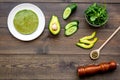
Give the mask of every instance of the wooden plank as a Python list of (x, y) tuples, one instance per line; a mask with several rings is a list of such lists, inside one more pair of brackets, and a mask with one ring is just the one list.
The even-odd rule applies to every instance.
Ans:
[[(71, 21), (74, 20), (77, 20), (81, 23), (79, 25), (80, 29), (89, 29), (90, 28), (91, 30), (92, 27), (88, 25), (88, 24), (84, 18), (80, 19), (78, 18), (80, 17), (74, 17), (74, 19), (73, 18), (69, 20), (65, 21), (63, 21), (60, 17), (59, 20), (60, 18), (61, 28), (64, 29), (65, 25)], [(113, 29), (118, 27), (120, 22), (120, 19), (118, 19), (112, 18), (114, 19), (110, 18), (109, 19), (106, 25), (100, 28), (101, 29)], [(7, 26), (8, 28), (7, 21), (7, 17), (0, 17), (0, 28), (3, 28), (8, 29)], [(46, 17), (45, 29), (48, 29), (48, 26), (50, 18), (51, 17), (47, 18)], [(117, 17), (117, 16), (116, 15), (116, 17)]]
[[(10, 79), (8, 80), (12, 79), (16, 80), (17, 79), (38, 80), (36, 79), (43, 80), (75, 80), (79, 80), (79, 77), (77, 75), (76, 70), (78, 66), (81, 66), (91, 64), (97, 64), (103, 62), (107, 62), (113, 60), (117, 61), (118, 64), (120, 64), (120, 60), (119, 58), (120, 56), (108, 56), (108, 55), (100, 57), (100, 59), (96, 61), (90, 60), (88, 56), (88, 54), (84, 55), (0, 55), (0, 78), (1, 80)], [(113, 72), (108, 73), (104, 74), (99, 74), (94, 76), (88, 77), (83, 78), (85, 79), (80, 78), (80, 80), (91, 80), (102, 79), (100, 78), (107, 80), (111, 80), (111, 78), (115, 80), (119, 80), (120, 72), (120, 66), (119, 66), (116, 68), (118, 69)], [(109, 77), (110, 76), (112, 77)]]
[[(49, 15), (56, 14), (61, 18), (63, 11), (65, 8), (69, 3), (36, 3), (34, 2), (32, 3), (41, 8), (41, 11), (42, 9), (45, 14), (46, 18), (49, 18), (51, 16)], [(0, 11), (1, 9), (0, 14), (1, 12), (0, 17), (7, 17), (11, 9), (21, 3), (0, 3)], [(80, 18), (83, 18), (85, 16), (82, 16), (85, 10), (91, 3), (77, 3), (78, 5), (77, 11), (73, 14), (73, 16), (78, 15), (79, 15)], [(112, 14), (116, 14), (120, 13), (120, 11), (118, 9), (120, 6), (119, 4), (106, 4), (109, 13), (112, 17), (109, 18), (112, 18), (113, 16)], [(115, 18), (117, 18), (118, 20), (119, 15), (114, 15), (114, 19)], [(7, 6), (4, 6), (5, 5)]]
[[(85, 22), (84, 13), (85, 9), (91, 4), (82, 3), (78, 3), (78, 7), (75, 13), (71, 15), (69, 19), (68, 20), (64, 20), (62, 19), (62, 15), (64, 8), (69, 4), (67, 3), (33, 3), (42, 9), (45, 15), (46, 23), (46, 28), (48, 27), (48, 23), (50, 19), (50, 15), (51, 16), (54, 14), (58, 16), (61, 23), (62, 27), (65, 27), (63, 26), (69, 22), (69, 21), (74, 20), (75, 20), (75, 19), (80, 21), (80, 25), (84, 26), (82, 27), (86, 26)], [(1, 12), (0, 17), (0, 27), (7, 27), (7, 18), (9, 13), (12, 8), (21, 3), (0, 3), (0, 14)], [(109, 15), (109, 25), (112, 26), (113, 24), (116, 25), (118, 24), (119, 26), (119, 21), (120, 17), (119, 19), (120, 15), (119, 16), (120, 12), (119, 10), (118, 10), (120, 6), (119, 4), (107, 4), (107, 8)], [(114, 22), (111, 21), (115, 20), (114, 21)], [(4, 6), (5, 5), (7, 6)]]
[[(71, 16), (69, 20), (64, 21), (62, 18), (62, 12), (66, 5), (68, 5), (68, 3), (47, 3), (33, 3), (36, 5), (40, 7), (44, 11), (46, 18), (46, 28), (44, 32), (39, 38), (34, 41), (28, 42), (22, 42), (14, 38), (13, 37), (9, 32), (7, 28), (7, 17), (9, 13), (10, 10), (19, 3), (0, 3), (0, 13), (3, 13), (1, 14), (0, 15), (0, 37), (3, 37), (1, 38), (0, 39), (0, 54), (85, 54), (90, 52), (90, 50), (85, 50), (75, 46), (75, 44), (79, 39), (79, 38), (92, 33), (93, 31), (97, 31), (98, 33), (99, 41), (95, 46), (93, 49), (98, 48), (110, 35), (119, 25), (119, 17), (120, 17), (119, 13), (120, 13), (118, 9), (120, 5), (118, 4), (107, 4), (110, 17), (108, 23), (103, 28), (97, 29), (90, 28), (87, 23), (86, 23), (83, 15), (85, 7), (86, 8), (91, 4), (82, 3), (78, 3), (79, 9), (77, 9), (76, 13)], [(51, 36), (48, 30), (48, 24), (50, 17), (53, 13), (53, 12), (58, 15), (59, 18), (61, 23), (62, 29), (62, 30), (59, 36), (55, 37)], [(63, 29), (66, 24), (73, 19), (76, 19), (80, 21), (79, 30), (76, 34), (70, 37), (65, 37), (64, 35), (64, 31)], [(120, 46), (119, 45), (118, 46), (120, 37), (118, 35), (120, 34), (118, 33), (114, 39), (107, 45), (110, 47), (106, 47), (104, 50), (104, 53), (107, 54), (111, 54), (113, 53), (118, 55), (120, 51), (119, 50)], [(109, 53), (109, 49), (110, 51), (112, 53)], [(56, 43), (53, 42), (55, 41)], [(115, 46), (110, 46), (113, 45)], [(70, 50), (72, 49), (73, 51)], [(5, 5), (7, 6), (4, 6)], [(102, 35), (104, 36), (101, 36)], [(65, 41), (67, 42), (64, 42)]]
[[(105, 40), (114, 32), (116, 28), (111, 27), (109, 30), (109, 27), (105, 29), (104, 27), (102, 30), (102, 28), (98, 30), (99, 29), (82, 29), (82, 28), (77, 31), (78, 32), (73, 35), (74, 36), (69, 37), (65, 37), (64, 34), (64, 30), (62, 30), (60, 34), (57, 36), (52, 36), (48, 31), (48, 29), (44, 31), (44, 33), (39, 37), (35, 40), (30, 42), (23, 42), (18, 40), (11, 35), (10, 34), (6, 28), (1, 28), (0, 31), (0, 37), (3, 37), (1, 38), (0, 39), (0, 54), (88, 54), (92, 49), (88, 50), (83, 49), (76, 46), (75, 43), (77, 43), (79, 39), (80, 38), (84, 36), (89, 35), (94, 31), (97, 31), (97, 36), (99, 39), (94, 48), (93, 49), (95, 49), (99, 47), (101, 46), (99, 45), (102, 45)], [(120, 32), (118, 32), (118, 34), (110, 41), (108, 45), (106, 45), (105, 49), (104, 47), (103, 54), (119, 55), (120, 50), (120, 46), (117, 44), (120, 44), (120, 35), (119, 37)]]
[[(102, 0), (33, 0), (0, 0), (0, 80), (99, 80), (119, 80), (120, 72), (120, 44), (120, 35), (119, 37), (120, 32), (107, 44), (101, 52), (100, 58), (98, 60), (94, 61), (89, 58), (89, 55), (90, 51), (99, 47), (103, 44), (103, 43), (114, 31), (119, 25), (120, 19), (120, 11), (118, 10), (120, 6), (120, 1), (118, 0), (106, 0), (107, 4), (108, 12), (110, 17), (108, 22), (104, 27), (100, 28), (92, 28), (85, 22), (84, 15), (84, 11), (91, 3), (95, 2), (99, 2), (104, 3), (104, 1)], [(28, 2), (33, 3), (42, 9), (45, 14), (46, 22), (45, 30), (42, 35), (35, 40), (30, 42), (23, 42), (16, 39), (11, 35), (7, 27), (7, 17), (11, 9), (17, 5), (24, 2)], [(118, 65), (117, 70), (104, 74), (100, 74), (93, 76), (89, 77), (81, 78), (78, 77), (76, 71), (77, 67), (89, 64), (97, 64), (101, 62), (105, 62), (113, 60), (117, 61)], [(88, 50), (83, 49), (76, 46), (75, 45), (76, 42), (78, 42), (79, 38), (90, 34), (94, 31), (97, 31), (97, 36), (99, 40), (92, 49)], [(61, 24), (62, 28), (61, 33), (57, 36), (53, 36), (49, 33), (48, 28), (48, 23), (51, 15), (52, 15), (55, 14), (59, 17)], [(80, 21), (79, 28), (78, 32), (73, 35), (73, 36), (69, 37), (65, 37), (64, 34), (64, 26), (70, 21), (74, 19), (76, 19)], [(64, 21), (62, 18), (62, 13), (65, 7), (66, 6), (72, 2), (77, 2), (78, 6), (78, 8), (76, 12), (69, 18), (69, 20)]]
[(68, 2), (66, 3), (71, 2), (76, 2), (89, 3), (97, 2), (101, 2), (104, 3), (102, 2), (113, 3), (120, 3), (120, 1), (118, 0), (33, 0), (35, 1), (31, 0), (0, 0), (0, 2), (51, 2), (49, 3), (54, 2)]

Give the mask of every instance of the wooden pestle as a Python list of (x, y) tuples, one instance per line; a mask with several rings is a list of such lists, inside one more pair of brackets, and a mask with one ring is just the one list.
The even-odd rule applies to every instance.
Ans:
[(79, 76), (82, 77), (82, 76), (86, 76), (93, 75), (98, 73), (102, 73), (115, 70), (117, 66), (117, 63), (114, 61), (113, 61), (106, 63), (102, 63), (98, 65), (94, 65), (82, 66), (78, 67), (77, 71)]

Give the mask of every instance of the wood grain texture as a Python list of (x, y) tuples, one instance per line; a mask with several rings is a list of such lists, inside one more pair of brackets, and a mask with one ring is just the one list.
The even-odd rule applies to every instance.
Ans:
[[(91, 50), (95, 49), (100, 47), (104, 42), (115, 30), (120, 24), (120, 0), (4, 0), (0, 0), (0, 80), (99, 80), (119, 80), (120, 78), (120, 47), (120, 35), (119, 37), (120, 33), (119, 31), (114, 38), (107, 44), (101, 52), (100, 58), (98, 60), (94, 61), (89, 58), (89, 54)], [(12, 36), (7, 27), (7, 19), (8, 15), (12, 8), (19, 4), (25, 2), (33, 3), (42, 9), (45, 15), (46, 22), (45, 29), (41, 36), (34, 40), (29, 42), (23, 42), (18, 40)], [(106, 1), (107, 9), (109, 14), (109, 18), (108, 23), (104, 26), (100, 28), (93, 28), (89, 26), (86, 22), (84, 18), (84, 11), (88, 6), (94, 2), (104, 3)], [(100, 74), (93, 76), (89, 77), (81, 78), (78, 77), (76, 71), (77, 67), (80, 66), (91, 64), (99, 64), (97, 63), (112, 61), (110, 60), (115, 60), (118, 64), (118, 66), (116, 70), (112, 72), (104, 74)], [(92, 49), (88, 50), (83, 49), (76, 46), (75, 43), (78, 42), (79, 38), (84, 37), (82, 36), (90, 35), (93, 31), (97, 31), (97, 35), (96, 35), (99, 39), (98, 41)], [(51, 15), (53, 15), (54, 14), (58, 16), (61, 23), (62, 30), (58, 36), (54, 36), (49, 33), (48, 28), (48, 23)], [(64, 26), (70, 21), (76, 19), (80, 21), (79, 28), (79, 30), (73, 35), (69, 37), (65, 37), (64, 34)], [(76, 2), (78, 5), (78, 7), (74, 14), (72, 14), (68, 20), (63, 20), (62, 18), (62, 14), (65, 7), (72, 2)]]
[(64, 2), (64, 3), (68, 2), (66, 3), (71, 2), (82, 2), (85, 3), (83, 2), (88, 3), (98, 2), (107, 3), (120, 3), (120, 1), (118, 0), (33, 0), (35, 1), (31, 0), (0, 0), (0, 2), (49, 2), (49, 3), (53, 2), (57, 3), (55, 2)]
[[(91, 4), (79, 3), (78, 4), (78, 8), (74, 14), (70, 16), (70, 19), (66, 20), (66, 21), (62, 19), (62, 15), (61, 15), (66, 5), (70, 4), (68, 3), (33, 3), (42, 9), (45, 15), (46, 21), (45, 32), (44, 30), (43, 34), (34, 41), (29, 42), (25, 42), (19, 41), (12, 36), (8, 30), (7, 25), (7, 17), (11, 9), (15, 6), (19, 4), (20, 3), (0, 3), (1, 7), (0, 8), (0, 12), (3, 14), (0, 14), (0, 28), (1, 26), (0, 33), (0, 37), (3, 37), (1, 38), (0, 39), (0, 54), (74, 54), (83, 54), (88, 53), (91, 51), (82, 49), (76, 46), (75, 45), (76, 42), (78, 42), (79, 38), (90, 34), (94, 31), (97, 31), (99, 39), (98, 43), (96, 44), (94, 48), (98, 48), (112, 33), (119, 25), (120, 19), (119, 20), (120, 14), (119, 16), (120, 12), (119, 10), (117, 10), (120, 6), (119, 4), (107, 4), (108, 8), (109, 18), (110, 16), (108, 23), (103, 27), (99, 29), (95, 29), (90, 27), (86, 22), (84, 18), (84, 10)], [(61, 24), (62, 29), (60, 35), (59, 35), (56, 37), (54, 37), (49, 33), (48, 28), (48, 24), (50, 17), (52, 14), (56, 14), (59, 17)], [(78, 32), (74, 35), (70, 37), (65, 37), (64, 34), (64, 26), (70, 21), (76, 19), (80, 21), (79, 28)], [(114, 53), (115, 54), (119, 54), (120, 50), (119, 51), (120, 46), (116, 44), (119, 44), (120, 42), (119, 41), (120, 37), (118, 36), (119, 34), (119, 32), (117, 36), (116, 34), (116, 38), (115, 38), (107, 45), (115, 45), (113, 46), (107, 47), (104, 49), (104, 53), (106, 54), (110, 54)], [(110, 51), (112, 53), (109, 53), (109, 49)], [(10, 41), (9, 45), (7, 42), (9, 42)], [(72, 52), (71, 50), (72, 48)], [(4, 6), (5, 5), (7, 6)], [(101, 36), (102, 35), (104, 36)]]
[[(101, 62), (104, 62), (114, 60), (118, 62), (118, 64), (120, 64), (119, 59), (120, 56), (106, 56), (100, 57), (102, 58), (96, 61), (93, 61), (89, 59), (88, 55), (20, 55), (22, 56), (16, 55), (10, 55), (6, 56), (2, 55), (0, 57), (0, 79), (14, 79), (12, 80), (18, 79), (37, 80), (35, 79), (44, 80), (79, 80), (79, 77), (77, 75), (76, 70), (78, 66), (82, 66), (90, 64), (97, 64)], [(102, 80), (106, 79), (109, 80), (113, 80), (110, 78), (113, 78), (115, 80), (119, 80), (120, 72), (119, 73), (120, 67), (118, 66), (116, 70), (112, 72), (104, 74), (99, 74), (92, 77), (80, 78), (80, 80), (97, 80), (99, 78)], [(107, 77), (107, 76), (111, 76), (112, 77)]]
[[(3, 36), (3, 38), (0, 38), (0, 54), (84, 54), (88, 53), (92, 50), (100, 47), (100, 45), (102, 45), (105, 40), (110, 36), (115, 29), (102, 29), (97, 31), (95, 28), (95, 30), (93, 29), (79, 29), (77, 33), (70, 37), (65, 37), (64, 34), (64, 30), (62, 30), (60, 34), (57, 36), (56, 37), (51, 35), (48, 30), (45, 30), (43, 34), (41, 35), (42, 36), (33, 41), (29, 42), (23, 42), (16, 39), (11, 35), (9, 35), (10, 33), (5, 30), (7, 29), (1, 28), (0, 32), (4, 32), (4, 34), (1, 33), (0, 37), (1, 36)], [(97, 43), (96, 42), (95, 47), (90, 50), (86, 50), (76, 46), (75, 44), (79, 41), (79, 37), (80, 38), (87, 35), (91, 34), (94, 30), (95, 31), (97, 32), (97, 36), (99, 39)], [(103, 52), (101, 53), (115, 55), (119, 55), (120, 49), (120, 45), (117, 44), (120, 44), (120, 38), (119, 36), (120, 32), (108, 43), (110, 44), (107, 44), (103, 50)], [(7, 35), (9, 36), (6, 36)], [(11, 43), (8, 43), (9, 42)], [(115, 46), (112, 46), (113, 45)]]

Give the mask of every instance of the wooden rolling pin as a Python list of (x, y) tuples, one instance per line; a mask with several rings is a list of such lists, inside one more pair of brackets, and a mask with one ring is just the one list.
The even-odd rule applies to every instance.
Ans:
[(78, 67), (77, 71), (79, 76), (80, 77), (93, 75), (99, 73), (105, 73), (106, 72), (115, 70), (117, 66), (117, 63), (114, 61), (113, 61), (106, 63), (102, 63), (98, 65), (94, 65), (82, 66)]

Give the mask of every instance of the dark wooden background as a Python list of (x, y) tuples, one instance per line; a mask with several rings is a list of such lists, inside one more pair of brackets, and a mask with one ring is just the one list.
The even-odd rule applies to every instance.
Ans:
[[(120, 30), (116, 35), (104, 48), (101, 52), (100, 58), (99, 59), (94, 61), (89, 58), (89, 54), (91, 50), (99, 48), (103, 43), (115, 30), (119, 25), (120, 27), (120, 0), (0, 0), (0, 80), (31, 80), (120, 80)], [(24, 2), (31, 3), (32, 3), (36, 5), (41, 8), (45, 15), (46, 20), (46, 24), (45, 29), (42, 35), (40, 36), (35, 40), (28, 42), (23, 42), (18, 40), (11, 35), (7, 27), (7, 19), (8, 15), (12, 8), (19, 4)], [(109, 19), (108, 23), (104, 26), (100, 28), (91, 28), (86, 22), (84, 18), (84, 10), (91, 4), (95, 2), (102, 3), (106, 3), (108, 12), (109, 14)], [(104, 74), (99, 74), (94, 76), (82, 78), (79, 78), (77, 75), (76, 70), (78, 66), (86, 65), (91, 64), (99, 64), (97, 63), (112, 61), (110, 60), (115, 60), (118, 64), (118, 65), (117, 69), (113, 72), (108, 73)], [(78, 42), (79, 38), (83, 37), (83, 36), (91, 34), (93, 31), (97, 31), (97, 36), (99, 40), (92, 49), (88, 50), (83, 49), (76, 46), (75, 43)], [(48, 28), (48, 23), (51, 15), (53, 15), (54, 14), (58, 16), (61, 23), (62, 30), (58, 36), (53, 36), (49, 33)], [(76, 19), (80, 21), (79, 28), (79, 30), (73, 36), (67, 37), (64, 36), (64, 27), (69, 21), (73, 20)], [(62, 14), (65, 7), (66, 6), (72, 2), (76, 2), (78, 5), (78, 7), (75, 13), (71, 15), (69, 19), (67, 20), (63, 20), (62, 18)]]

